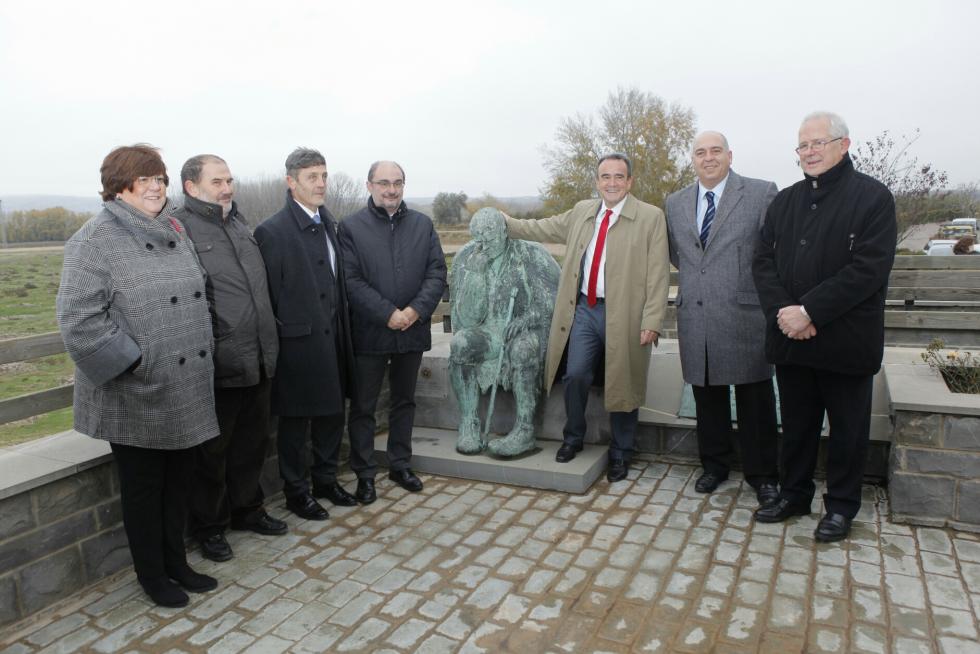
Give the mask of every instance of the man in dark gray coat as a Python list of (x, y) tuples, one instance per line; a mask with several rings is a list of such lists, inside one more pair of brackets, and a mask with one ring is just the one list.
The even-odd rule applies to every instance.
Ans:
[(214, 332), (215, 407), (221, 434), (196, 448), (196, 471), (190, 501), (191, 529), (205, 557), (217, 561), (229, 560), (234, 554), (223, 533), (227, 527), (269, 535), (286, 534), (287, 524), (265, 513), (260, 478), (269, 444), (270, 390), (278, 353), (278, 339), (267, 287), (265, 267), (259, 250), (234, 200), (233, 179), (226, 162), (216, 155), (198, 155), (188, 160), (180, 170), (185, 203), (175, 214), (183, 223), (206, 272), (206, 292)]
[[(287, 200), (283, 209), (257, 226), (255, 234), (265, 262), (271, 299), (279, 330), (280, 348), (272, 394), (272, 412), (279, 416), (277, 443), (280, 469), (288, 508), (303, 519), (324, 520), (330, 516), (313, 496), (328, 498), (334, 505), (353, 506), (357, 500), (336, 482), (340, 444), (344, 426), (345, 398), (351, 392), (353, 363), (342, 260), (336, 233), (336, 223), (324, 205), (328, 175), (325, 160), (318, 151), (299, 147), (286, 158)], [(313, 465), (309, 470), (313, 481), (312, 494), (307, 475), (306, 433), (312, 441)]]
[(408, 208), (403, 201), (405, 174), (400, 165), (389, 160), (372, 163), (368, 175), (367, 188), (370, 194), (366, 207), (344, 220), (339, 229), (349, 300), (351, 304), (357, 387), (352, 401), (349, 428), (351, 440), (351, 467), (358, 476), (357, 500), (366, 504), (376, 500), (374, 484), (376, 465), (374, 459), (375, 411), (386, 367), (388, 371), (391, 402), (387, 448), (389, 478), (410, 492), (422, 491), (422, 482), (410, 469), (412, 428), (414, 419), (416, 380), (423, 352), (431, 348), (430, 317), (441, 299), (446, 282), (446, 264), (438, 236), (429, 217)]
[(692, 385), (696, 408), (698, 444), (703, 471), (694, 488), (697, 492), (710, 493), (728, 478), (733, 452), (733, 436), (729, 385), (735, 385), (739, 448), (746, 481), (755, 489), (759, 503), (764, 506), (778, 499), (776, 417), (772, 370), (765, 357), (765, 318), (760, 307), (752, 276), (752, 260), (767, 208), (778, 190), (772, 182), (743, 177), (731, 170), (732, 154), (726, 138), (720, 132), (706, 131), (696, 137), (691, 158), (699, 181), (669, 196), (666, 205), (671, 263), (679, 270), (679, 288), (676, 300), (680, 353), (684, 380)]

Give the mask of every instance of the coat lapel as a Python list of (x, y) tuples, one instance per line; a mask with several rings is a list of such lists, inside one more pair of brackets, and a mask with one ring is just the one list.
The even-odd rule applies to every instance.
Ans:
[(715, 239), (716, 235), (735, 208), (740, 203), (743, 193), (743, 183), (742, 178), (732, 171), (731, 171), (713, 221), (709, 233), (706, 249)]

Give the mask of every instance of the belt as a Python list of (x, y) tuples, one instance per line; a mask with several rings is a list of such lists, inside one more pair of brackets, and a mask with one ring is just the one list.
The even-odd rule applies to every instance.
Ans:
[[(580, 293), (579, 296), (579, 300), (587, 303), (588, 299), (586, 294), (584, 293)], [(596, 299), (596, 303), (599, 304), (604, 304), (604, 297), (597, 297)]]

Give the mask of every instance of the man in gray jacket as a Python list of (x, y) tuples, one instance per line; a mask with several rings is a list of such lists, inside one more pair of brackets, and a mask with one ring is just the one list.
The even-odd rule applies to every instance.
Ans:
[(696, 409), (698, 445), (703, 471), (695, 486), (696, 492), (709, 493), (728, 477), (733, 451), (729, 386), (734, 384), (741, 460), (746, 481), (755, 489), (759, 503), (763, 506), (778, 500), (778, 486), (775, 402), (771, 368), (765, 358), (765, 320), (752, 277), (753, 256), (768, 206), (777, 192), (773, 182), (743, 177), (731, 170), (732, 154), (726, 138), (720, 132), (706, 131), (696, 137), (691, 158), (699, 180), (668, 197), (666, 205), (671, 263), (679, 270), (679, 288), (676, 300), (680, 354), (684, 380), (692, 385)]
[(263, 508), (264, 496), (259, 482), (269, 443), (270, 390), (278, 353), (278, 338), (267, 286), (266, 272), (261, 253), (233, 199), (233, 179), (226, 162), (217, 156), (204, 154), (190, 158), (181, 169), (185, 205), (176, 213), (194, 244), (200, 263), (207, 273), (206, 292), (214, 332), (215, 406), (221, 435), (197, 447), (197, 468), (190, 503), (191, 527), (205, 557), (221, 562), (234, 555), (223, 533), (227, 527), (270, 535), (286, 534), (287, 524), (268, 515)]

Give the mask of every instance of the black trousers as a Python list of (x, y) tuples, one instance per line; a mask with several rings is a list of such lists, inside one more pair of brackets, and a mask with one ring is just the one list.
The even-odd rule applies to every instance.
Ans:
[(309, 471), (316, 486), (333, 484), (336, 480), (339, 454), (345, 419), (344, 412), (334, 415), (306, 417), (280, 416), (278, 424), (277, 446), (280, 474), (284, 484), (284, 493), (288, 498), (309, 492), (310, 487), (307, 475), (309, 456), (307, 450), (307, 433), (311, 444), (313, 463)]
[(352, 402), (348, 427), (351, 440), (351, 467), (358, 477), (373, 479), (377, 468), (374, 456), (374, 440), (376, 429), (375, 411), (386, 368), (388, 368), (390, 393), (389, 432), (387, 444), (388, 467), (392, 470), (402, 470), (409, 467), (412, 454), (411, 438), (416, 405), (415, 392), (418, 372), (423, 356), (422, 351), (381, 355), (356, 355), (356, 392)]
[[(777, 423), (773, 383), (771, 378), (760, 382), (735, 385), (735, 392), (738, 426), (737, 435), (745, 479), (754, 489), (763, 483), (776, 483), (778, 479), (777, 458)], [(730, 469), (735, 435), (732, 428), (730, 394), (729, 385), (693, 386), (692, 390), (695, 399), (699, 453), (704, 470), (726, 478)]]
[(783, 433), (781, 497), (801, 505), (810, 505), (815, 492), (813, 476), (817, 461), (820, 435), (825, 409), (828, 416), (830, 431), (827, 453), (827, 492), (823, 497), (826, 511), (854, 518), (861, 505), (861, 488), (869, 440), (873, 377), (848, 375), (799, 366), (776, 366), (776, 373), (780, 392)]
[(194, 465), (194, 448), (174, 450), (151, 449), (110, 443), (117, 466), (120, 485), (120, 495), (124, 526), (137, 576), (145, 580), (155, 579), (180, 570), (187, 565), (184, 538), (188, 494)]
[(196, 467), (190, 504), (191, 531), (195, 537), (201, 539), (224, 532), (232, 520), (246, 520), (254, 513), (262, 509), (264, 495), (259, 483), (269, 444), (269, 432), (271, 381), (263, 377), (259, 384), (247, 387), (215, 389), (215, 408), (221, 435), (196, 447)]

